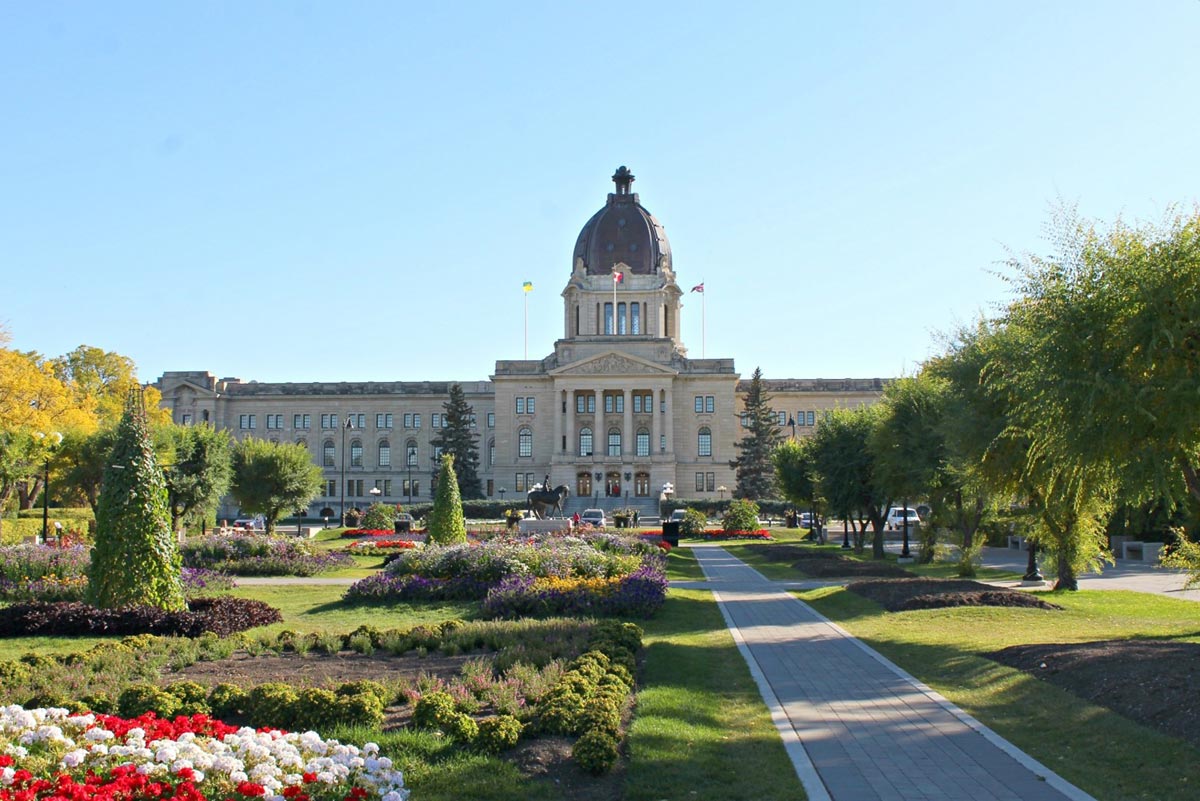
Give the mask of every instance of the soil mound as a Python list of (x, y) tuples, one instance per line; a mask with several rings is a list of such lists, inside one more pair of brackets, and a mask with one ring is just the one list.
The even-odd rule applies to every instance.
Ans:
[(1062, 607), (1047, 602), (1030, 593), (1017, 590), (1000, 588), (974, 581), (959, 579), (904, 578), (862, 581), (849, 584), (847, 589), (880, 605), (888, 611), (895, 612), (922, 609), (968, 606), (1028, 607), (1049, 610), (1061, 610)]
[(807, 546), (791, 544), (762, 545), (758, 550), (773, 561), (790, 562), (792, 567), (799, 572), (811, 578), (853, 578), (866, 576), (891, 577), (908, 577), (912, 574), (892, 563), (877, 561), (862, 561), (846, 557), (839, 553), (826, 550), (816, 550)]

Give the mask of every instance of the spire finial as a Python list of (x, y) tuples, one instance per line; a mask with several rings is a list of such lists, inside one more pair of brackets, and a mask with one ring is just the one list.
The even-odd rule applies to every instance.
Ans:
[(613, 181), (616, 185), (616, 194), (621, 195), (628, 195), (630, 192), (630, 187), (635, 178), (626, 166), (623, 165), (617, 168), (612, 178)]

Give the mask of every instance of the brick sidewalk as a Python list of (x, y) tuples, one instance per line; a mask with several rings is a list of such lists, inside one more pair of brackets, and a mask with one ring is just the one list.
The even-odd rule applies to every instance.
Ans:
[(702, 545), (693, 548), (733, 635), (749, 665), (811, 801), (927, 801), (1083, 801), (1092, 797), (1060, 778), (778, 586), (719, 547)]

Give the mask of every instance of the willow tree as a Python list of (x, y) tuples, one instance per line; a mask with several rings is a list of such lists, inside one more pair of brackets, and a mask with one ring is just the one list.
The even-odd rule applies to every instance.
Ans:
[(143, 398), (137, 392), (131, 393), (116, 431), (114, 445), (106, 465), (96, 509), (97, 530), (88, 571), (88, 600), (97, 607), (151, 606), (171, 611), (186, 609), (186, 605), (181, 578), (182, 564), (170, 523), (166, 482), (158, 463), (149, 433)]

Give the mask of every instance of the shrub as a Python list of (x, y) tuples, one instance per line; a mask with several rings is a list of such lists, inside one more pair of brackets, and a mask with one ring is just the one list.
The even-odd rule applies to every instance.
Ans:
[(445, 692), (438, 691), (427, 693), (420, 698), (415, 706), (412, 719), (415, 726), (422, 728), (439, 728), (443, 721), (449, 720), (450, 716), (455, 714), (455, 703), (453, 697)]
[(199, 714), (208, 715), (213, 711), (207, 701), (208, 692), (205, 687), (195, 682), (189, 681), (178, 681), (165, 686), (165, 691), (177, 698), (180, 703), (176, 714), (191, 716)]
[(213, 687), (209, 693), (208, 700), (214, 716), (222, 720), (243, 715), (247, 704), (248, 693), (239, 686), (228, 683), (222, 683)]
[(246, 714), (254, 725), (260, 727), (276, 727), (284, 729), (294, 728), (294, 720), (298, 697), (296, 691), (289, 685), (279, 682), (271, 682), (254, 687), (248, 694), (246, 701)]
[(680, 536), (687, 537), (697, 537), (703, 534), (707, 521), (705, 514), (698, 509), (688, 508), (685, 513), (683, 518), (680, 522), (679, 532)]
[(196, 637), (207, 631), (225, 636), (251, 628), (281, 621), (282, 617), (278, 610), (260, 601), (223, 597), (194, 600), (190, 611), (168, 612), (158, 608), (144, 606), (119, 609), (99, 609), (80, 602), (14, 604), (0, 610), (0, 637), (43, 635), (71, 636), (101, 634), (151, 634)]
[(433, 509), (430, 514), (427, 527), (429, 542), (442, 545), (465, 543), (467, 539), (460, 492), (453, 466), (453, 456), (445, 453), (442, 457)]
[(456, 711), (440, 727), (446, 735), (456, 741), (466, 744), (472, 743), (477, 738), (479, 731), (478, 725), (470, 716)]
[(586, 703), (580, 715), (579, 722), (579, 727), (583, 732), (598, 730), (606, 732), (615, 737), (620, 729), (621, 708), (619, 701), (609, 696), (598, 694)]
[(347, 682), (339, 685), (335, 694), (340, 697), (348, 697), (363, 693), (375, 696), (384, 705), (388, 704), (394, 697), (395, 693), (391, 691), (382, 683), (372, 680), (360, 680), (352, 682)]
[(180, 701), (174, 695), (158, 687), (148, 684), (134, 684), (122, 691), (117, 700), (117, 706), (120, 716), (128, 718), (135, 718), (147, 712), (154, 712), (158, 717), (170, 719), (180, 711)]
[(97, 504), (97, 533), (89, 567), (88, 600), (101, 609), (115, 609), (127, 606), (148, 606), (170, 611), (185, 610), (186, 606), (181, 580), (181, 563), (174, 533), (171, 529), (166, 481), (158, 465), (148, 429), (144, 407), (131, 397), (117, 428), (113, 452), (105, 463), (102, 487)]
[(478, 735), (475, 739), (475, 746), (486, 753), (497, 753), (510, 749), (516, 745), (524, 728), (524, 724), (515, 717), (508, 715), (489, 716), (478, 722)]
[(735, 499), (730, 504), (722, 519), (722, 527), (725, 532), (756, 531), (760, 527), (758, 522), (759, 508), (755, 502), (747, 499)]
[(572, 756), (581, 768), (595, 775), (599, 775), (610, 770), (616, 762), (619, 756), (618, 742), (612, 734), (605, 731), (593, 730), (585, 733), (575, 744), (572, 749)]
[(359, 524), (362, 528), (369, 529), (386, 530), (390, 531), (394, 529), (395, 511), (394, 507), (377, 502), (370, 505), (363, 516)]

